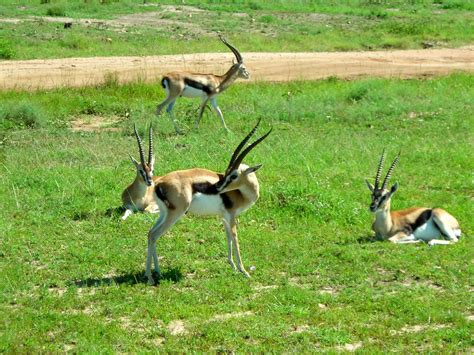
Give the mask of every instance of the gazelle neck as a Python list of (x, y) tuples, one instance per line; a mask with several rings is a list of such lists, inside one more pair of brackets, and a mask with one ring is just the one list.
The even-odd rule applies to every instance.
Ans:
[(377, 235), (385, 238), (388, 237), (393, 225), (390, 209), (390, 200), (385, 203), (385, 205), (383, 208), (379, 209), (375, 212), (375, 216), (374, 229)]
[(131, 185), (131, 186), (136, 193), (142, 194), (144, 195), (149, 188), (153, 188), (153, 186), (148, 187), (141, 177), (137, 176)]
[(239, 68), (239, 64), (235, 64), (230, 67), (230, 69), (223, 75), (218, 77), (222, 80), (221, 81), (218, 87), (218, 92), (221, 92), (228, 88), (238, 77)]

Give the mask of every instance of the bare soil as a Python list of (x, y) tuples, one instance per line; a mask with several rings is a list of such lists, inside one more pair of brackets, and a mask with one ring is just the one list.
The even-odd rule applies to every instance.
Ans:
[[(456, 49), (437, 49), (390, 51), (352, 52), (284, 53), (243, 53), (246, 65), (252, 76), (250, 81), (261, 81), (282, 82), (298, 80), (315, 80), (331, 77), (350, 79), (362, 76), (393, 77), (402, 78), (421, 77), (447, 74), (458, 71), (474, 72), (474, 45)], [(231, 66), (233, 54), (217, 53), (173, 55), (134, 57), (103, 57), (16, 61), (0, 61), (0, 89), (15, 89), (28, 90), (99, 85), (111, 80), (123, 83), (138, 81), (157, 82), (166, 72), (181, 70), (196, 72), (222, 74)]]

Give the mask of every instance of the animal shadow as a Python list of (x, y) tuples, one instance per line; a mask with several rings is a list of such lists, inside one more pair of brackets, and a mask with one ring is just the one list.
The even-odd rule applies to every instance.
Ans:
[[(109, 286), (118, 285), (126, 285), (147, 284), (147, 279), (144, 275), (144, 271), (139, 271), (141, 272), (128, 273), (120, 275), (108, 277), (100, 278), (89, 278), (82, 280), (75, 280), (71, 283), (80, 288), (91, 287)], [(162, 272), (160, 276), (154, 275), (157, 285), (163, 280), (170, 281), (176, 283), (183, 279), (183, 275), (180, 269), (176, 268), (173, 268), (166, 271)]]

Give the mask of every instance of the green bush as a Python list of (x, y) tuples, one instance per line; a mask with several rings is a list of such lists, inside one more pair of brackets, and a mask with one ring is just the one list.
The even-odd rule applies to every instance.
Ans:
[(15, 53), (13, 49), (12, 48), (11, 43), (5, 40), (0, 40), (0, 59), (11, 59), (15, 57)]
[(66, 13), (64, 8), (60, 6), (56, 5), (57, 6), (52, 6), (47, 9), (46, 15), (49, 16), (55, 16), (57, 17), (66, 16)]
[(27, 102), (23, 101), (14, 105), (12, 104), (4, 106), (0, 108), (0, 129), (3, 130), (12, 129), (33, 128), (37, 128), (41, 127), (45, 125), (45, 119), (44, 115), (40, 109), (33, 105)]

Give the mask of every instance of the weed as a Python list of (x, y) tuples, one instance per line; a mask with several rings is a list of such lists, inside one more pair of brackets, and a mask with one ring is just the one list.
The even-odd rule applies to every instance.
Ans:
[(61, 6), (57, 5), (55, 6), (51, 6), (47, 9), (46, 14), (48, 16), (62, 17), (66, 16), (66, 14), (65, 9)]
[(41, 110), (37, 107), (25, 101), (21, 101), (15, 104), (5, 105), (0, 108), (0, 130), (16, 129), (29, 128), (37, 128), (41, 127), (45, 125), (45, 120), (44, 115)]
[(9, 41), (2, 39), (0, 39), (0, 59), (13, 59), (15, 56), (15, 52), (12, 47), (12, 45)]

